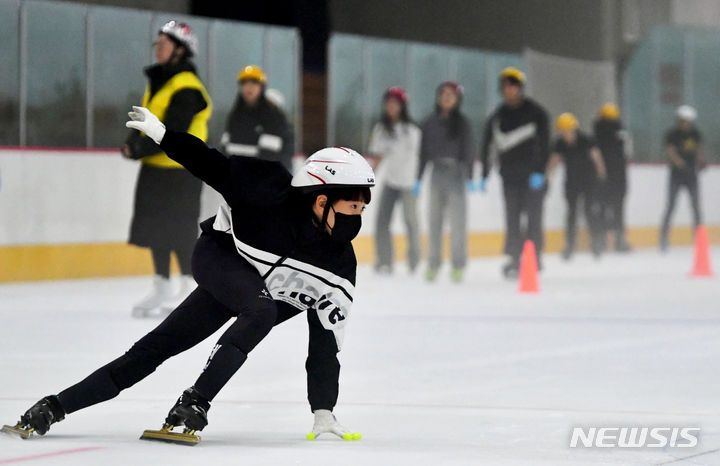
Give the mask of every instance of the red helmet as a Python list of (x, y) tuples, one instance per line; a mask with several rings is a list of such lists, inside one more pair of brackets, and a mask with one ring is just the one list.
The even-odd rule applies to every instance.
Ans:
[(463, 87), (459, 82), (448, 80), (443, 82), (438, 86), (437, 90), (438, 94), (443, 87), (448, 87), (452, 89), (459, 97), (463, 97), (464, 91)]
[(392, 98), (396, 98), (403, 104), (407, 104), (408, 100), (408, 96), (405, 90), (401, 87), (397, 86), (393, 86), (386, 90), (384, 95), (384, 99)]

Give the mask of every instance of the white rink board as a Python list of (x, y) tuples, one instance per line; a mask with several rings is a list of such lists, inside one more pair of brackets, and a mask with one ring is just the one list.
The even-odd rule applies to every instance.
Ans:
[[(132, 212), (134, 191), (139, 162), (124, 160), (116, 151), (0, 150), (0, 245), (122, 242), (127, 240)], [(655, 226), (659, 224), (666, 199), (667, 167), (660, 165), (631, 165), (629, 181), (631, 190), (626, 209), (628, 226)], [(504, 217), (500, 177), (494, 171), (489, 179), (487, 194), (471, 194), (469, 205), (469, 228), (471, 232), (498, 232), (504, 230)], [(716, 200), (720, 198), (720, 166), (711, 166), (701, 176), (702, 199), (705, 221), (709, 225), (720, 225), (720, 209)], [(545, 229), (563, 229), (566, 208), (562, 191), (562, 167), (554, 176), (545, 207)], [(215, 213), (221, 196), (205, 186), (202, 199), (201, 220)], [(689, 225), (691, 221), (689, 205), (686, 195), (681, 195), (674, 219), (674, 225)], [(417, 205), (423, 230), (427, 230), (427, 176)], [(376, 214), (374, 201), (364, 216), (362, 234), (373, 235)], [(396, 233), (405, 232), (399, 211), (394, 217), (392, 229)], [(379, 170), (378, 185), (382, 185), (382, 170)], [(374, 197), (378, 200), (379, 190), (374, 189)]]

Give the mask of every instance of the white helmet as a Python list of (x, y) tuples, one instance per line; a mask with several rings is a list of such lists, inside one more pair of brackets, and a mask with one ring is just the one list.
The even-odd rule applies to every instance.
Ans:
[(323, 188), (360, 187), (371, 187), (375, 185), (375, 176), (373, 170), (366, 160), (354, 150), (342, 147), (328, 147), (320, 150), (311, 155), (292, 179), (291, 185), (307, 192)]
[(682, 120), (690, 122), (694, 122), (697, 117), (697, 111), (691, 106), (687, 105), (683, 105), (677, 108), (677, 117)]
[(179, 23), (174, 20), (171, 20), (162, 26), (158, 33), (159, 34), (165, 34), (184, 45), (188, 52), (188, 56), (196, 55), (198, 51), (199, 43), (196, 35), (186, 23)]

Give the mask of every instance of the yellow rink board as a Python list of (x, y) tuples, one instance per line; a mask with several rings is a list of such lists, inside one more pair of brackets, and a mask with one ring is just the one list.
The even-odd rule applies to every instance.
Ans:
[[(91, 243), (89, 244), (65, 244), (4, 246), (0, 247), (0, 282), (8, 282), (145, 275), (153, 274), (149, 250), (122, 243)], [(500, 232), (469, 233), (468, 252), (471, 257), (501, 255), (504, 235)], [(658, 229), (651, 227), (628, 229), (628, 241), (636, 248), (658, 247)], [(372, 263), (374, 259), (374, 241), (372, 236), (360, 236), (354, 242), (358, 263)], [(563, 233), (560, 229), (546, 232), (546, 252), (559, 252), (564, 244)], [(672, 245), (690, 245), (692, 241), (692, 230), (688, 227), (679, 227), (672, 230), (671, 241)], [(396, 256), (399, 260), (404, 257), (406, 247), (405, 236), (399, 235), (395, 237)], [(720, 226), (707, 227), (713, 244), (720, 244)], [(579, 244), (586, 247), (588, 242), (586, 233), (581, 232)], [(177, 273), (177, 264), (173, 258), (172, 270)], [(427, 239), (423, 237), (423, 249), (426, 250)], [(448, 251), (448, 238), (445, 237), (445, 250)]]

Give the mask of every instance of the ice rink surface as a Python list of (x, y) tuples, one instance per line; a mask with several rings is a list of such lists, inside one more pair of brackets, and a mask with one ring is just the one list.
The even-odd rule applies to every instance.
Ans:
[[(213, 403), (201, 445), (192, 448), (137, 440), (143, 429), (158, 427), (180, 392), (194, 382), (217, 336), (163, 364), (154, 374), (109, 402), (72, 414), (43, 437), (25, 441), (0, 435), (0, 464), (95, 465), (409, 465), (500, 464), (720, 465), (720, 279), (689, 279), (693, 251), (684, 247), (663, 255), (648, 250), (625, 256), (609, 255), (597, 262), (587, 255), (579, 255), (568, 265), (555, 256), (547, 257), (539, 295), (518, 295), (515, 284), (499, 278), (500, 258), (471, 261), (464, 284), (451, 284), (446, 269), (434, 285), (407, 274), (401, 265), (392, 278), (375, 276), (370, 267), (360, 267), (355, 305), (340, 358), (342, 366), (340, 399), (335, 411), (341, 424), (364, 435), (360, 442), (348, 442), (324, 436), (313, 442), (304, 439), (313, 425), (305, 390), (306, 321), (301, 315), (271, 332)], [(149, 279), (137, 278), (0, 285), (0, 423), (13, 423), (38, 398), (65, 388), (124, 351), (158, 321), (130, 319), (130, 306), (148, 291)], [(572, 426), (700, 426), (700, 443), (696, 448), (570, 449), (568, 445)]]

